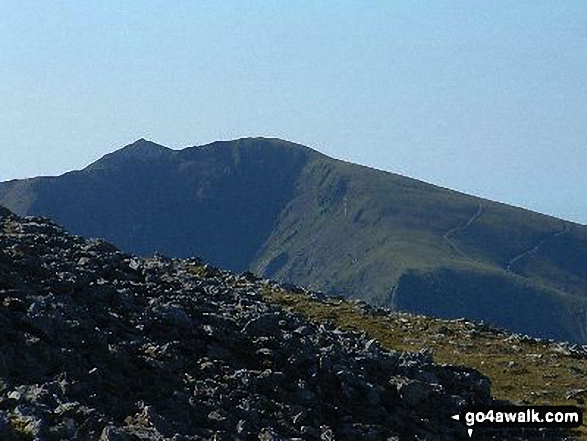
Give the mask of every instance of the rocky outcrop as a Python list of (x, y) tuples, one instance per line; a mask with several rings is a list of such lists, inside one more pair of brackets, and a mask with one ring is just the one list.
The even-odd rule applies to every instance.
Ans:
[(143, 260), (121, 252), (106, 242), (68, 235), (56, 224), (38, 217), (20, 218), (2, 210), (0, 219), (0, 440), (33, 439), (45, 440), (90, 439), (105, 441), (140, 440), (252, 439), (271, 440), (288, 439), (323, 440), (346, 439), (468, 439), (464, 426), (449, 417), (468, 405), (491, 403), (489, 380), (473, 369), (437, 365), (427, 353), (388, 352), (362, 334), (318, 324), (266, 301), (263, 292), (282, 288), (272, 282), (260, 280), (248, 273), (239, 275), (206, 266), (196, 259), (180, 260), (161, 257)]

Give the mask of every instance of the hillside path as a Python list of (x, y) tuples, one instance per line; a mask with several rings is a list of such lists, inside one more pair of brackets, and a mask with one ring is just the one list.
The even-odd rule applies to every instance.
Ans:
[(571, 224), (565, 222), (563, 230), (555, 233), (548, 237), (539, 241), (535, 246), (523, 252), (509, 260), (506, 264), (506, 272), (512, 272), (512, 267), (517, 261), (533, 254), (537, 253), (544, 244), (555, 238), (563, 235), (568, 233), (571, 229)]
[(469, 256), (456, 245), (450, 237), (458, 233), (466, 231), (483, 213), (483, 205), (482, 201), (479, 201), (478, 209), (468, 220), (465, 224), (457, 226), (447, 231), (443, 236), (443, 238), (453, 250), (464, 257), (469, 260), (474, 260)]

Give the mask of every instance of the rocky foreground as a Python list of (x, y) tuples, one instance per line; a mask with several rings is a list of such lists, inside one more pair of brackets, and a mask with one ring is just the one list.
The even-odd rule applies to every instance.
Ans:
[(406, 439), (469, 439), (464, 426), (449, 417), (470, 404), (490, 404), (490, 381), (474, 369), (436, 365), (427, 353), (388, 352), (362, 334), (315, 323), (266, 301), (265, 291), (280, 289), (275, 283), (211, 268), (198, 261), (162, 258), (140, 259), (120, 252), (106, 242), (69, 235), (46, 218), (20, 218), (2, 209), (0, 219), (0, 440), (33, 439), (45, 440), (96, 439), (107, 441), (140, 440), (259, 439), (263, 440)]

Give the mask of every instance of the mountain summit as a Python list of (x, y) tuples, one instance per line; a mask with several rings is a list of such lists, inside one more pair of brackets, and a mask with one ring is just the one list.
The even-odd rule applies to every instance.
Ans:
[(117, 154), (126, 154), (130, 155), (135, 154), (146, 155), (155, 154), (163, 152), (170, 150), (169, 148), (163, 146), (147, 140), (141, 138), (133, 143), (119, 150)]
[(99, 160), (87, 167), (86, 170), (94, 170), (102, 168), (114, 167), (128, 161), (146, 161), (160, 158), (173, 151), (171, 149), (141, 138), (133, 143), (105, 156)]
[(21, 215), (32, 214), (51, 216), (75, 234), (105, 238), (124, 250), (147, 256), (157, 252), (176, 257), (200, 256), (220, 266), (237, 271), (250, 270), (260, 275), (311, 287), (325, 292), (364, 299), (372, 303), (444, 318), (468, 317), (539, 337), (587, 343), (587, 227), (529, 211), (459, 193), (402, 176), (332, 159), (307, 147), (277, 139), (249, 138), (175, 150), (142, 140), (106, 156), (86, 169), (55, 177), (0, 183), (0, 203)]

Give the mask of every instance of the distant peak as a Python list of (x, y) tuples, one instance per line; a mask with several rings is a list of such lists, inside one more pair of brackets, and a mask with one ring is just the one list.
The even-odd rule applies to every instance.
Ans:
[(326, 156), (314, 149), (304, 145), (278, 138), (264, 137), (247, 137), (238, 139), (217, 141), (207, 144), (195, 147), (199, 149), (231, 148), (239, 150), (246, 149), (269, 150), (273, 150), (278, 149), (284, 152), (303, 153), (313, 155), (317, 155)]
[(142, 159), (156, 157), (171, 151), (171, 149), (142, 138), (132, 143), (113, 153), (116, 156), (122, 158), (133, 158)]
[(155, 159), (162, 157), (173, 150), (148, 140), (141, 138), (136, 141), (118, 150), (106, 155), (94, 163), (85, 168), (88, 170), (95, 170), (118, 164), (125, 163), (129, 161), (135, 162)]
[(132, 152), (139, 152), (143, 153), (154, 152), (161, 152), (171, 150), (166, 147), (145, 139), (141, 138), (136, 141), (124, 147), (119, 151)]

